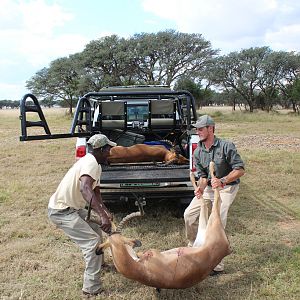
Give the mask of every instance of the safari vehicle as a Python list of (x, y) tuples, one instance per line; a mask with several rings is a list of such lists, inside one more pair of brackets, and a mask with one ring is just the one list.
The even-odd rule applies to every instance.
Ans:
[[(116, 87), (104, 88), (97, 92), (88, 93), (79, 99), (69, 133), (59, 134), (52, 134), (49, 128), (37, 98), (31, 94), (26, 94), (21, 101), (21, 125), (22, 133), (20, 137), (20, 141), (77, 137), (76, 148), (76, 158), (78, 159), (86, 154), (87, 149), (86, 144), (87, 139), (96, 133), (103, 133), (120, 146), (130, 146), (143, 143), (156, 145), (160, 144), (173, 148), (188, 159), (195, 147), (190, 144), (191, 138), (191, 123), (196, 121), (195, 101), (191, 93), (187, 91), (174, 91), (164, 86), (131, 86), (129, 87)], [(152, 162), (108, 165), (102, 165), (101, 190), (104, 201), (121, 200), (127, 201), (137, 199), (177, 199), (183, 202), (189, 202), (193, 196), (193, 189), (190, 183), (189, 175), (192, 163), (190, 159), (190, 165), (176, 165)], [(34, 126), (43, 127), (46, 134), (38, 135), (28, 135), (27, 128)], [(39, 121), (32, 122), (27, 120), (27, 112), (36, 112), (39, 116)], [(33, 105), (28, 103), (33, 101)]]

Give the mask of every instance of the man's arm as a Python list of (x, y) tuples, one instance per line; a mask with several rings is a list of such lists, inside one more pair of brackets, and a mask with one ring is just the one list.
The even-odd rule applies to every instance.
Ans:
[(200, 149), (198, 145), (193, 155), (196, 169), (197, 175), (199, 178), (198, 182), (197, 183), (197, 187), (194, 192), (194, 193), (197, 198), (201, 198), (204, 190), (206, 187), (208, 183), (208, 179), (207, 178), (208, 174), (206, 169), (202, 166), (200, 159)]
[(226, 176), (222, 178), (218, 178), (214, 177), (211, 181), (212, 188), (224, 187), (227, 184), (231, 182), (235, 181), (239, 178), (245, 174), (245, 170), (242, 168), (237, 168), (239, 169), (234, 169)]
[(102, 206), (103, 209), (108, 216), (111, 221), (113, 220), (113, 216), (112, 215), (105, 205), (102, 199), (101, 193), (100, 191), (100, 187), (98, 186), (96, 186), (94, 190), (94, 191), (99, 202)]
[(101, 228), (104, 232), (109, 233), (111, 230), (111, 223), (110, 219), (111, 217), (110, 212), (108, 216), (108, 211), (104, 204), (100, 195), (100, 190), (99, 188), (98, 192), (93, 190), (92, 188), (94, 180), (93, 178), (88, 175), (84, 175), (80, 177), (80, 191), (83, 197), (88, 204), (91, 203), (91, 207), (97, 212), (100, 217), (101, 221)]
[(208, 181), (208, 179), (204, 177), (200, 177), (197, 184), (197, 188), (195, 189), (194, 193), (197, 198), (201, 198), (201, 197), (203, 194), (204, 190), (207, 185)]

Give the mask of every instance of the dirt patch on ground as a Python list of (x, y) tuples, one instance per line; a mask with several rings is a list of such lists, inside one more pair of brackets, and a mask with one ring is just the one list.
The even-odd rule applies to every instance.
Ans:
[(300, 220), (295, 219), (291, 218), (283, 221), (278, 222), (278, 225), (280, 229), (285, 230), (295, 230), (299, 232), (300, 232)]
[(292, 218), (290, 219), (283, 220), (279, 222), (278, 223), (278, 228), (279, 228), (282, 235), (281, 241), (282, 241), (283, 245), (284, 243), (287, 247), (292, 248), (298, 246), (298, 243), (296, 238), (295, 240), (296, 235), (297, 237), (300, 231), (300, 220), (299, 220)]
[(300, 150), (300, 138), (292, 136), (284, 135), (247, 135), (249, 136), (237, 137), (233, 139), (233, 140), (236, 145), (239, 149), (255, 148), (260, 149), (286, 150), (291, 151)]

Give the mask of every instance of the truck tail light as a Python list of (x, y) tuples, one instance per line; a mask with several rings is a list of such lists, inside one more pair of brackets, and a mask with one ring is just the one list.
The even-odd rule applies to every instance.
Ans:
[(191, 160), (192, 161), (191, 166), (191, 171), (193, 172), (197, 171), (196, 170), (193, 154), (194, 152), (197, 147), (198, 143), (192, 143), (192, 147)]
[(81, 146), (76, 147), (76, 152), (75, 156), (76, 160), (77, 160), (86, 155), (86, 147), (85, 145), (81, 145)]

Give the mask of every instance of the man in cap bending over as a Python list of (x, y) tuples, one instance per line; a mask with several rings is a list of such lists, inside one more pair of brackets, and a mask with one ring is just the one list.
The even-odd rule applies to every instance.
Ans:
[[(196, 174), (199, 179), (197, 188), (194, 192), (195, 196), (185, 211), (184, 215), (186, 234), (188, 241), (188, 245), (192, 247), (194, 244), (197, 233), (199, 214), (200, 216), (201, 203), (200, 199), (202, 196), (206, 204), (210, 206), (214, 198), (214, 193), (213, 189), (220, 188), (220, 196), (222, 201), (220, 214), (222, 223), (225, 229), (228, 211), (237, 194), (239, 187), (240, 177), (244, 175), (244, 164), (233, 143), (222, 139), (217, 138), (214, 134), (215, 128), (215, 122), (209, 115), (204, 115), (192, 126), (196, 128), (200, 140), (198, 145), (194, 152), (194, 159), (196, 170)], [(224, 264), (222, 261), (214, 270), (211, 275), (216, 275), (224, 272)], [(211, 179), (211, 174), (209, 174), (209, 164), (212, 160), (215, 164), (215, 178)]]
[[(109, 234), (111, 228), (111, 222), (112, 216), (104, 204), (100, 192), (100, 178), (102, 170), (100, 164), (106, 162), (108, 156), (110, 152), (111, 147), (116, 146), (116, 143), (112, 142), (103, 134), (96, 134), (89, 139), (87, 143), (90, 152), (76, 162), (68, 171), (60, 183), (55, 193), (51, 196), (48, 207), (48, 215), (50, 219), (56, 226), (64, 231), (66, 235), (80, 247), (86, 264), (83, 281), (83, 294), (87, 296), (96, 295), (102, 292), (100, 277), (101, 266), (103, 257), (95, 255), (95, 251), (97, 244), (102, 242), (102, 237), (101, 230)], [(89, 223), (85, 221), (87, 214), (86, 205), (91, 203), (91, 206), (100, 217), (102, 226), (93, 223)]]

